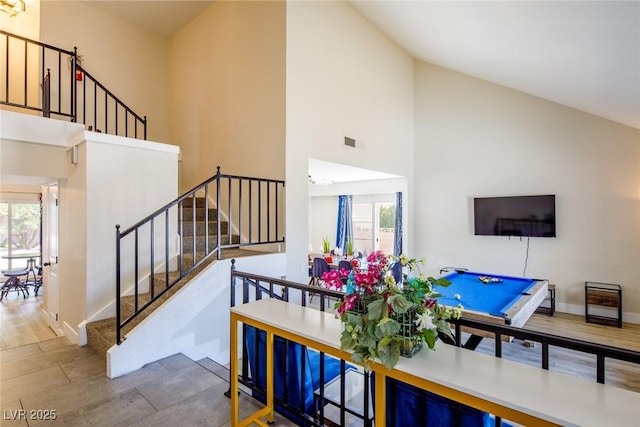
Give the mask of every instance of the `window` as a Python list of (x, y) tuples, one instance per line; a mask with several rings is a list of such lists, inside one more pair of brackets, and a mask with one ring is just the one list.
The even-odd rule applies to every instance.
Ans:
[(393, 254), (394, 250), (395, 217), (396, 207), (395, 202), (383, 201), (356, 201), (354, 197), (352, 216), (353, 225), (354, 247), (357, 250), (367, 254), (377, 250), (381, 250), (387, 254)]
[(0, 202), (0, 270), (26, 267), (27, 259), (5, 259), (1, 257), (7, 255), (15, 255), (28, 252), (40, 252), (41, 246), (41, 206), (39, 202)]

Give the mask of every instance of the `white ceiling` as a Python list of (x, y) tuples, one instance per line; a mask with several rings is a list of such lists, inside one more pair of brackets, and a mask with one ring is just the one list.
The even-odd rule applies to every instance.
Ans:
[(402, 1), (351, 1), (351, 4), (399, 45), (405, 49), (415, 58), (543, 98), (640, 129), (640, 1)]
[[(640, 129), (640, 0), (617, 1), (544, 1), (370, 0), (348, 0), (351, 5), (415, 58), (486, 80), (631, 126)], [(171, 35), (210, 5), (213, 0), (165, 0), (110, 1), (88, 0), (83, 2), (163, 35)]]
[(382, 179), (397, 178), (397, 175), (354, 167), (310, 158), (309, 161), (309, 184), (326, 185), (336, 183), (375, 180)]

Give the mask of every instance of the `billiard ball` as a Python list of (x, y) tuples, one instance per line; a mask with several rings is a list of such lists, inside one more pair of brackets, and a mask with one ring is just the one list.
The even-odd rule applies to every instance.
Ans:
[(455, 294), (454, 297), (456, 300), (460, 300), (461, 298), (460, 294)]

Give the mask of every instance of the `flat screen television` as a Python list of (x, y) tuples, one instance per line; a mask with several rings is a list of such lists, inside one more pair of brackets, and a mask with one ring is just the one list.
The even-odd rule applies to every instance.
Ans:
[(534, 195), (530, 196), (488, 197), (480, 197), (474, 198), (474, 235), (538, 237), (556, 237), (555, 202), (555, 195)]

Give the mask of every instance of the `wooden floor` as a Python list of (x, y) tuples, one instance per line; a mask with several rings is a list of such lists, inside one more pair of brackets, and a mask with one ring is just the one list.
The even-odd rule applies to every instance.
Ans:
[(586, 323), (583, 316), (574, 315), (556, 312), (554, 316), (550, 316), (542, 314), (536, 314), (525, 324), (524, 328), (536, 331), (578, 339), (595, 343), (628, 349), (635, 351), (640, 351), (640, 324), (624, 323), (622, 328), (618, 328), (614, 326), (608, 326), (590, 323)]
[(57, 336), (46, 324), (41, 310), (42, 302), (42, 295), (36, 296), (31, 295), (26, 298), (15, 292), (10, 292), (0, 303), (0, 350), (21, 346), (51, 339)]
[[(624, 323), (622, 328), (586, 323), (583, 316), (579, 316), (556, 312), (554, 317), (543, 314), (534, 314), (523, 328), (532, 330), (581, 340), (640, 352), (640, 325), (628, 323)], [(561, 348), (550, 346), (549, 353), (549, 370), (596, 381), (596, 372), (597, 362), (595, 356)], [(640, 393), (640, 365), (605, 359), (605, 384), (633, 391)], [(542, 346), (515, 340), (510, 343), (503, 343), (503, 358), (521, 363), (540, 367), (542, 358)], [(475, 351), (494, 355), (494, 340), (485, 338)]]
[[(556, 312), (553, 316), (535, 313), (524, 326), (525, 329), (627, 349), (640, 352), (640, 324), (624, 323), (622, 328), (591, 323), (586, 323), (583, 316)], [(569, 350), (554, 347), (550, 347), (549, 354), (549, 369), (555, 371), (591, 380), (596, 382), (596, 357)], [(611, 385), (640, 393), (640, 365), (608, 360), (605, 363), (605, 384)], [(502, 358), (533, 366), (541, 366), (541, 346), (519, 341), (502, 344)], [(482, 353), (494, 355), (495, 343), (493, 339), (484, 338), (476, 350)], [(319, 298), (314, 297), (309, 304), (315, 308), (319, 308)], [(326, 306), (333, 307), (333, 301)], [(331, 307), (326, 311), (333, 311)]]

